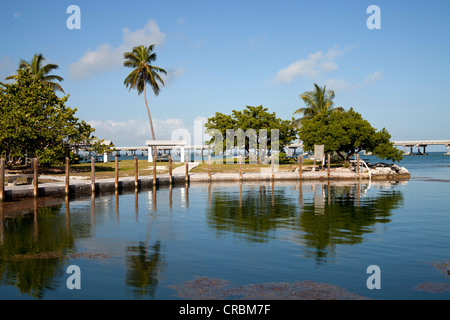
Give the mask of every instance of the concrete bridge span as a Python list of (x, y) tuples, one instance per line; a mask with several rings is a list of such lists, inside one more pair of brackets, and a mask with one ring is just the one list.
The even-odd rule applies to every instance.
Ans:
[[(450, 140), (413, 140), (411, 141), (394, 141), (394, 145), (397, 146), (403, 146), (405, 149), (405, 155), (409, 155), (414, 154), (413, 149), (415, 147), (419, 148), (417, 154), (426, 154), (426, 147), (429, 145), (444, 145), (448, 151), (444, 154), (446, 155), (450, 155), (449, 148), (450, 144)], [(423, 151), (421, 151), (421, 148), (423, 148)], [(409, 152), (408, 148), (410, 148)]]

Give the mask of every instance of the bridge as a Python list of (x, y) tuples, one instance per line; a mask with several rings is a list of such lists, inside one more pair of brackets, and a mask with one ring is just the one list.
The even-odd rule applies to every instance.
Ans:
[[(186, 145), (186, 141), (156, 140), (158, 141), (147, 140), (145, 146), (123, 147), (115, 147), (114, 153), (119, 156), (122, 151), (128, 156), (135, 156), (139, 150), (142, 156), (148, 156), (148, 161), (153, 162), (152, 152), (151, 148), (156, 147), (164, 153), (177, 148), (180, 155), (180, 161), (185, 163), (185, 151), (191, 150), (191, 159), (193, 162), (193, 156), (196, 151), (199, 150), (203, 160), (204, 153), (205, 149), (210, 151), (210, 146), (204, 145)], [(426, 155), (426, 147), (429, 145), (444, 145), (447, 149), (446, 155), (450, 155), (450, 140), (414, 140), (410, 141), (393, 141), (394, 146), (403, 146), (405, 150), (404, 155), (414, 155), (413, 148), (417, 147), (419, 151), (415, 154)], [(286, 146), (288, 150), (288, 156), (295, 154), (295, 150), (298, 148), (302, 149), (304, 145), (300, 142)], [(75, 152), (84, 151), (88, 152), (91, 156), (91, 145), (78, 145), (74, 147)], [(111, 154), (103, 154), (103, 162), (109, 162)], [(109, 140), (104, 142), (107, 145), (114, 144)], [(422, 147), (424, 151), (420, 151)], [(97, 155), (98, 159), (101, 155)], [(411, 150), (408, 152), (407, 148)]]
[[(414, 154), (413, 152), (413, 148), (416, 147), (418, 148), (418, 153), (416, 154), (421, 154), (425, 155), (426, 153), (426, 147), (429, 145), (444, 145), (448, 151), (444, 154), (446, 155), (450, 155), (449, 148), (450, 144), (450, 140), (413, 140), (411, 141), (394, 141), (394, 146), (403, 146), (405, 149), (405, 155), (410, 155)], [(408, 152), (407, 148), (410, 148), (410, 151)], [(421, 151), (421, 148), (423, 148), (423, 151)]]

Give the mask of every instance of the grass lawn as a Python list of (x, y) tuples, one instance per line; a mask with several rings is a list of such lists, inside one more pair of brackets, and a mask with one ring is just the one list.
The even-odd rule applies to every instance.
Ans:
[[(95, 162), (95, 175), (96, 179), (115, 178), (115, 161), (106, 163), (100, 162)], [(91, 163), (83, 163), (81, 164), (74, 164), (70, 166), (70, 176), (82, 179), (90, 179), (91, 171)], [(239, 173), (241, 166), (237, 163), (211, 163), (211, 173)], [(134, 160), (119, 160), (119, 177), (134, 177)], [(263, 171), (270, 172), (272, 165), (242, 163), (242, 167), (243, 173), (259, 173)], [(138, 172), (139, 176), (149, 176), (153, 175), (153, 163), (150, 163), (146, 160), (138, 160)], [(47, 168), (41, 167), (39, 170), (40, 175), (45, 175), (63, 177), (65, 176), (65, 170), (64, 166)], [(292, 161), (289, 163), (278, 164), (278, 172), (293, 172), (299, 165)], [(157, 174), (167, 174), (169, 171), (169, 162), (156, 162)], [(189, 172), (191, 173), (208, 173), (208, 162), (203, 162)], [(309, 170), (314, 164), (314, 160), (303, 159), (303, 170)], [(186, 164), (178, 162), (172, 162), (172, 169), (177, 168)], [(51, 182), (51, 180), (46, 181), (40, 179), (39, 183)], [(343, 166), (338, 164), (332, 164), (332, 167)], [(22, 181), (18, 181), (18, 184), (22, 184)], [(319, 163), (315, 165), (319, 168)]]
[[(95, 175), (96, 179), (115, 178), (115, 161), (105, 163), (101, 162), (95, 162)], [(91, 172), (91, 163), (82, 163), (80, 164), (75, 164), (70, 166), (70, 176), (72, 177), (76, 176), (90, 178)], [(118, 164), (119, 166), (119, 177), (130, 177), (134, 176), (134, 160), (120, 160)], [(138, 160), (138, 172), (139, 176), (147, 176), (153, 174), (153, 163), (149, 162), (146, 160)], [(49, 169), (40, 168), (40, 174), (56, 176), (65, 176), (64, 167), (56, 167)], [(157, 174), (169, 173), (169, 162), (157, 162), (156, 164)], [(172, 167), (173, 169), (184, 164), (177, 162), (172, 162)]]
[[(238, 173), (240, 169), (240, 165), (237, 163), (211, 163), (211, 173)], [(262, 170), (267, 171), (271, 171), (271, 165), (269, 164), (266, 165), (262, 164), (248, 163), (242, 164), (242, 169), (244, 173), (260, 173)], [(285, 164), (278, 164), (278, 172), (291, 172), (298, 168), (298, 164), (293, 162)], [(203, 162), (189, 172), (193, 173), (208, 173), (208, 162)], [(312, 166), (315, 162), (312, 160), (303, 160), (303, 168)]]

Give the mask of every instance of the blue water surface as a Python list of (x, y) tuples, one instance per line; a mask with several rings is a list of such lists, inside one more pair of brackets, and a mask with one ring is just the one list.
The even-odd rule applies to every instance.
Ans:
[[(410, 181), (390, 182), (286, 182), (202, 183), (145, 190), (135, 193), (106, 195), (84, 198), (64, 199), (52, 206), (37, 205), (19, 213), (3, 208), (0, 243), (0, 299), (174, 299), (221, 298), (229, 299), (252, 298), (283, 298), (294, 285), (308, 281), (316, 285), (341, 290), (355, 298), (384, 299), (441, 299), (450, 299), (450, 276), (446, 273), (450, 260), (450, 157), (437, 152), (424, 156), (406, 156), (399, 165), (406, 167), (412, 175)], [(74, 264), (80, 268), (81, 289), (69, 289), (67, 267)], [(370, 289), (366, 282), (372, 274), (366, 271), (372, 264), (379, 267), (379, 289)], [(256, 296), (249, 296), (249, 287), (259, 289)], [(362, 156), (370, 162), (380, 161), (370, 156)]]

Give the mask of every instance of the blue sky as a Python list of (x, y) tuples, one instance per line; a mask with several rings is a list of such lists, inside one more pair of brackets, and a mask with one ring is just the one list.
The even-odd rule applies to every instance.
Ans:
[[(450, 1), (384, 1), (376, 0), (312, 1), (218, 0), (174, 1), (68, 1), (2, 1), (0, 13), (0, 78), (14, 74), (20, 59), (30, 60), (34, 53), (42, 53), (49, 63), (56, 63), (61, 68), (55, 72), (65, 79), (61, 84), (70, 97), (67, 105), (77, 109), (78, 117), (93, 124), (98, 138), (111, 139), (119, 146), (143, 145), (151, 136), (143, 96), (125, 88), (122, 81), (131, 70), (123, 68), (123, 52), (132, 50), (133, 45), (154, 43), (158, 58), (154, 64), (170, 72), (158, 97), (149, 92), (148, 99), (158, 139), (172, 139), (174, 130), (182, 128), (193, 132), (194, 121), (205, 120), (216, 112), (229, 113), (233, 110), (241, 110), (247, 105), (263, 105), (283, 119), (291, 118), (296, 109), (303, 106), (299, 94), (312, 89), (314, 82), (336, 91), (335, 105), (347, 108), (353, 107), (377, 128), (387, 128), (394, 140), (433, 139), (450, 139), (450, 111), (447, 93), (450, 86), (450, 35)], [(65, 24), (71, 14), (65, 13), (70, 4), (79, 6), (81, 13), (81, 30), (69, 30)], [(369, 30), (365, 24), (370, 15), (366, 11), (371, 4), (379, 6), (381, 14), (381, 29)]]

